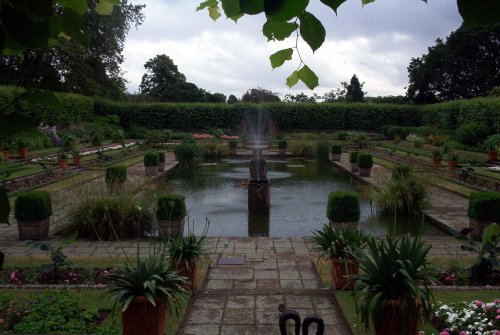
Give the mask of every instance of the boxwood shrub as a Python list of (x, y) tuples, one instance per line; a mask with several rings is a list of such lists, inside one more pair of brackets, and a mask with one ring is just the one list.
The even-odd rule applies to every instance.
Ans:
[(106, 168), (105, 180), (107, 184), (121, 184), (125, 182), (127, 178), (127, 173), (126, 166), (122, 165), (117, 165), (115, 166), (111, 166)]
[(52, 210), (51, 199), (50, 194), (46, 191), (27, 191), (19, 194), (16, 199), (15, 204), (15, 218), (19, 220), (42, 220), (48, 218), (52, 215)]
[(278, 141), (278, 148), (281, 149), (286, 149), (287, 147), (287, 141), (285, 140), (282, 140)]
[(489, 191), (481, 191), (477, 192), (471, 192), (469, 199), (468, 216), (477, 220), (482, 221), (487, 221), (500, 222), (500, 193), (493, 192)]
[(361, 168), (371, 168), (373, 165), (373, 160), (372, 155), (365, 153), (359, 153), (357, 157), (357, 163), (360, 169)]
[(148, 153), (144, 155), (144, 165), (147, 166), (158, 166), (159, 164), (159, 157), (157, 153)]
[(349, 162), (352, 163), (356, 163), (357, 165), (357, 160), (359, 152), (355, 151), (353, 152), (351, 152), (349, 156)]
[(161, 151), (158, 151), (157, 153), (159, 160), (160, 163), (164, 163), (165, 161), (165, 152)]
[(392, 171), (392, 178), (397, 180), (404, 179), (409, 177), (411, 172), (410, 169), (410, 167), (403, 165), (397, 165)]
[(342, 149), (341, 145), (332, 145), (331, 148), (331, 153), (334, 154), (340, 154), (342, 153)]
[(359, 194), (355, 192), (341, 192), (331, 192), (329, 195), (327, 207), (327, 218), (334, 222), (355, 222), (359, 221), (360, 213)]
[(186, 216), (187, 212), (185, 204), (185, 198), (183, 195), (175, 194), (171, 194), (167, 195), (159, 195), (157, 203), (158, 207), (157, 210), (157, 220), (181, 220)]

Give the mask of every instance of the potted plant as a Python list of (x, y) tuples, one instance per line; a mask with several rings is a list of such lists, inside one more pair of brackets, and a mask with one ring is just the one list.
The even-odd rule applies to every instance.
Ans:
[(496, 134), (490, 136), (486, 139), (484, 143), (486, 150), (488, 154), (489, 160), (494, 161), (498, 160), (498, 149), (500, 146), (500, 134)]
[(441, 168), (442, 154), (440, 150), (433, 150), (432, 152), (432, 156), (434, 165), (436, 168)]
[(371, 169), (373, 165), (373, 159), (371, 155), (366, 153), (359, 153), (357, 157), (357, 163), (359, 171), (359, 175), (363, 177), (370, 177), (371, 173)]
[(73, 165), (76, 166), (80, 166), (81, 164), (81, 156), (82, 158), (80, 151), (76, 149), (74, 149), (70, 152), (72, 153)]
[(279, 154), (282, 157), (286, 157), (287, 149), (287, 141), (285, 140), (281, 140), (277, 142), (279, 143), (278, 144)]
[(68, 166), (67, 159), (68, 159), (68, 155), (66, 151), (64, 149), (60, 149), (62, 150), (58, 153), (58, 168), (63, 169), (61, 170), (66, 170)]
[(158, 171), (162, 172), (165, 171), (165, 152), (163, 151), (158, 151), (157, 154), (159, 159), (158, 170)]
[(451, 152), (450, 152), (446, 155), (446, 159), (448, 163), (449, 170), (456, 170), (458, 165), (458, 157), (455, 153)]
[(165, 257), (166, 253), (166, 247), (159, 250), (153, 250), (145, 259), (138, 256), (135, 264), (129, 263), (119, 268), (119, 272), (107, 275), (110, 285), (105, 294), (112, 297), (122, 309), (122, 321), (123, 335), (134, 335), (138, 334), (159, 335), (164, 335), (167, 313), (178, 313), (180, 303), (185, 299), (183, 294), (186, 283), (185, 278), (180, 276), (171, 268)]
[(187, 236), (181, 236), (169, 239), (167, 244), (171, 267), (177, 269), (179, 275), (188, 278), (189, 282), (187, 287), (193, 291), (196, 287), (196, 281), (197, 263), (200, 258), (207, 255), (205, 249), (204, 245), (209, 224), (208, 225), (208, 220), (205, 228), (200, 236), (196, 237), (191, 229), (188, 230)]
[(340, 161), (341, 159), (342, 148), (341, 145), (335, 145), (335, 144), (331, 146), (332, 160), (335, 161)]
[(5, 162), (6, 161), (10, 160), (10, 150), (12, 145), (11, 142), (12, 142), (10, 138), (6, 137), (5, 137), (0, 140), (0, 148), (3, 154), (4, 158)]
[(144, 157), (145, 175), (148, 176), (156, 176), (157, 174), (159, 162), (159, 157), (157, 153), (148, 153), (144, 155)]
[(356, 151), (352, 152), (351, 152), (349, 156), (349, 161), (351, 164), (351, 171), (354, 172), (359, 172), (359, 168), (357, 164), (357, 157), (359, 153)]
[(338, 191), (336, 192), (331, 192), (329, 195), (327, 207), (327, 217), (332, 225), (341, 225), (344, 223), (348, 223), (354, 226), (359, 221), (360, 215), (359, 194), (355, 192), (344, 192)]
[(425, 268), (427, 264), (426, 257), (431, 246), (423, 243), (419, 237), (412, 237), (405, 234), (401, 239), (390, 236), (385, 240), (368, 239), (366, 250), (359, 250), (361, 274), (355, 276), (356, 282), (354, 292), (356, 310), (367, 330), (372, 327), (374, 335), (415, 335), (423, 319), (427, 319), (431, 316), (434, 299), (425, 279)]
[(357, 258), (357, 251), (363, 248), (368, 237), (359, 229), (354, 229), (347, 225), (338, 226), (324, 225), (322, 230), (316, 230), (313, 234), (312, 238), (314, 243), (313, 250), (319, 253), (325, 260), (329, 259), (331, 263), (331, 275), (334, 289), (353, 289), (354, 285), (354, 281), (349, 277), (359, 273), (359, 262)]
[(50, 217), (52, 214), (52, 210), (50, 194), (45, 191), (29, 191), (18, 194), (15, 203), (15, 218), (17, 219), (20, 239), (42, 240), (47, 238), (48, 236), (50, 221)]
[(482, 237), (484, 229), (491, 224), (495, 222), (500, 222), (500, 193), (489, 191), (480, 191), (478, 192), (472, 192), (469, 197), (469, 203), (468, 210), (469, 222), (471, 230), (471, 235), (473, 238), (478, 240)]
[(17, 137), (15, 141), (18, 151), (19, 160), (20, 159), (24, 159), (23, 160), (27, 159), (28, 155), (28, 150), (29, 142), (26, 138), (22, 137)]
[(168, 237), (179, 237), (183, 235), (185, 219), (187, 212), (185, 204), (185, 198), (183, 195), (175, 194), (171, 194), (167, 195), (159, 195), (157, 202), (157, 212), (158, 228), (160, 236), (165, 238)]
[(237, 148), (238, 142), (233, 140), (230, 140), (228, 143), (230, 154), (230, 155), (234, 156), (237, 155)]
[(113, 166), (110, 166), (106, 168), (105, 179), (105, 181), (108, 187), (108, 190), (112, 191), (116, 191), (120, 189), (121, 189), (121, 187), (125, 182), (127, 178), (127, 169), (125, 165), (117, 165)]

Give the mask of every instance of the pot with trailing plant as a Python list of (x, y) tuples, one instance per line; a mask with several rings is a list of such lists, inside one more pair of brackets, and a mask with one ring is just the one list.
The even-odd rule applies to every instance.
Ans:
[(196, 276), (198, 263), (201, 257), (208, 257), (204, 245), (209, 225), (208, 220), (202, 233), (199, 237), (196, 237), (192, 229), (188, 229), (187, 235), (169, 239), (167, 243), (169, 258), (171, 263), (171, 267), (176, 269), (179, 275), (188, 278), (189, 284), (186, 286), (193, 291), (196, 287)]
[(115, 165), (106, 168), (105, 179), (109, 192), (117, 192), (121, 190), (123, 185), (127, 179), (127, 169), (125, 165)]
[(158, 171), (161, 172), (165, 171), (165, 152), (163, 151), (158, 151), (157, 153), (159, 161), (158, 167)]
[(359, 175), (363, 177), (370, 177), (371, 173), (371, 169), (373, 165), (373, 159), (371, 155), (366, 153), (359, 153), (357, 159), (357, 163), (359, 171)]
[(167, 313), (179, 314), (181, 302), (185, 301), (185, 288), (186, 282), (185, 278), (178, 275), (175, 270), (171, 268), (167, 258), (166, 245), (157, 249), (153, 248), (147, 257), (143, 258), (137, 257), (134, 263), (130, 262), (123, 266), (119, 267), (119, 273), (108, 274), (107, 279), (111, 282), (104, 295), (110, 296), (121, 307), (123, 335), (135, 335), (139, 334), (150, 335), (164, 335)]
[(434, 150), (433, 149), (432, 154), (433, 163), (436, 168), (440, 168), (441, 166), (442, 156), (443, 156), (440, 150)]
[(367, 236), (359, 229), (354, 229), (350, 226), (346, 225), (338, 226), (324, 225), (322, 230), (315, 230), (312, 237), (314, 245), (313, 250), (317, 252), (326, 260), (330, 260), (331, 264), (331, 276), (334, 289), (348, 289), (352, 290), (355, 286), (351, 276), (359, 273), (359, 263), (357, 255), (359, 250), (363, 248), (367, 240)]
[(354, 295), (356, 311), (359, 317), (364, 324), (366, 330), (371, 328), (374, 335), (415, 335), (423, 321), (429, 319), (432, 314), (434, 299), (425, 277), (425, 270), (427, 263), (426, 258), (431, 246), (426, 244), (418, 237), (405, 235), (400, 238), (388, 237), (384, 240), (368, 239), (366, 250), (359, 250), (360, 264), (360, 274), (354, 277), (355, 281)]
[(231, 156), (236, 156), (237, 154), (237, 150), (238, 142), (234, 140), (230, 140), (228, 143), (229, 151)]
[(279, 154), (282, 157), (286, 157), (287, 151), (287, 141), (285, 140), (281, 140), (277, 142), (279, 143), (278, 144)]
[(446, 156), (445, 158), (448, 163), (448, 167), (450, 171), (452, 171), (456, 170), (458, 166), (458, 162), (459, 158), (455, 153), (451, 152), (450, 151)]
[(348, 224), (351, 226), (356, 227), (357, 223), (360, 219), (360, 215), (359, 194), (355, 192), (350, 192), (336, 191), (330, 193), (328, 198), (327, 209), (327, 216), (332, 226), (341, 226), (344, 224)]
[(45, 191), (29, 191), (18, 194), (15, 203), (15, 217), (18, 223), (19, 236), (21, 240), (29, 239), (32, 240), (43, 240), (48, 238), (50, 219), (52, 212), (51, 198), (49, 193)]
[(485, 228), (489, 226), (490, 224), (500, 222), (500, 193), (491, 191), (480, 191), (476, 192), (470, 192), (468, 210), (469, 222), (472, 238), (479, 240), (482, 236)]
[(335, 144), (331, 146), (332, 160), (333, 161), (340, 161), (341, 159), (342, 148), (341, 145), (337, 145)]
[(19, 159), (26, 160), (28, 156), (28, 150), (29, 142), (26, 138), (22, 137), (17, 137), (15, 141), (15, 142), (18, 152)]
[(351, 152), (349, 156), (349, 161), (351, 165), (351, 171), (354, 172), (359, 172), (359, 168), (357, 164), (357, 159), (359, 152), (355, 151), (353, 152)]
[(158, 172), (159, 158), (158, 154), (156, 153), (148, 153), (144, 155), (144, 160), (143, 158), (145, 169), (145, 175), (148, 176), (156, 176)]
[(158, 231), (161, 238), (174, 238), (182, 236), (184, 231), (185, 218), (187, 213), (185, 202), (185, 198), (183, 195), (175, 194), (169, 194), (167, 195), (159, 195), (157, 202), (157, 211)]

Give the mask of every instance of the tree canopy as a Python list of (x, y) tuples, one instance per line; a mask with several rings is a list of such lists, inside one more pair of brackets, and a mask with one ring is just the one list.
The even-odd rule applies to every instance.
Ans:
[(491, 26), (470, 28), (462, 28), (452, 33), (444, 43), (441, 39), (436, 40), (436, 45), (429, 48), (427, 54), (412, 59), (408, 68), (409, 76), (409, 86), (407, 92), (408, 98), (417, 103), (431, 103), (459, 99), (466, 99), (481, 96), (486, 96), (490, 90), (500, 85), (500, 24)]
[(259, 103), (272, 102), (280, 102), (281, 100), (278, 95), (277, 93), (258, 87), (257, 88), (253, 88), (244, 93), (241, 100), (245, 102)]

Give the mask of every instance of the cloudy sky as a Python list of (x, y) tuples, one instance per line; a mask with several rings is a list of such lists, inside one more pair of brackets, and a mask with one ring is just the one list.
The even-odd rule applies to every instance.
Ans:
[[(129, 92), (137, 92), (144, 70), (144, 63), (158, 54), (167, 54), (192, 83), (213, 93), (235, 94), (238, 98), (248, 89), (259, 86), (282, 94), (303, 92), (313, 94), (301, 82), (290, 90), (285, 84), (286, 77), (298, 67), (300, 61), (295, 57), (280, 68), (272, 70), (268, 56), (278, 50), (294, 46), (295, 41), (291, 39), (280, 42), (268, 42), (261, 32), (265, 19), (263, 15), (242, 17), (237, 24), (223, 16), (215, 23), (210, 19), (206, 10), (198, 12), (194, 11), (201, 0), (131, 0), (132, 3), (145, 4), (145, 21), (137, 30), (131, 29), (126, 41), (124, 53), (126, 59), (123, 65)], [(340, 86), (340, 81), (348, 81), (354, 72), (365, 85), (364, 90), (371, 96), (404, 94), (408, 82), (407, 67), (411, 58), (421, 56), (438, 37), (444, 38), (459, 27), (462, 20), (457, 11), (456, 0), (428, 0), (428, 5), (419, 0), (378, 0), (362, 8), (360, 0), (349, 0), (338, 9), (338, 16), (318, 0), (310, 0), (309, 10), (321, 20), (326, 29), (327, 36), (324, 45), (313, 54), (308, 45), (302, 42), (299, 46), (302, 57), (308, 66), (319, 75), (319, 86), (313, 92), (321, 94)]]

